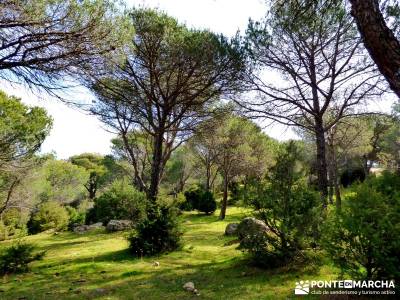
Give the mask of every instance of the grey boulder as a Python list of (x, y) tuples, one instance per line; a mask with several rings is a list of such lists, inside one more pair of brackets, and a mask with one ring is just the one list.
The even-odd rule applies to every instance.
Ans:
[(229, 223), (226, 227), (225, 231), (225, 235), (229, 236), (236, 235), (237, 233), (238, 225), (240, 224), (236, 223)]
[(129, 220), (110, 220), (107, 225), (106, 227), (107, 231), (111, 232), (129, 230), (127, 229), (131, 229), (133, 225), (133, 222)]

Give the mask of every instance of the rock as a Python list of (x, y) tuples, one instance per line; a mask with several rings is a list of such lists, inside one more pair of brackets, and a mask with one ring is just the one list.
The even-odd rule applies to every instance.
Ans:
[(103, 228), (103, 223), (101, 222), (97, 222), (99, 223), (96, 223), (89, 225), (89, 228), (92, 229), (96, 229)]
[(97, 223), (89, 225), (73, 224), (72, 227), (73, 232), (78, 233), (85, 233), (85, 232), (93, 230), (98, 229), (104, 228), (103, 224), (100, 222)]
[(237, 223), (229, 223), (226, 227), (225, 231), (225, 235), (229, 236), (233, 235), (236, 235), (237, 233), (237, 229), (239, 224)]
[(193, 282), (186, 282), (183, 286), (184, 289), (190, 292), (194, 292), (196, 290)]
[(101, 295), (108, 293), (107, 292), (107, 290), (102, 288), (96, 288), (95, 291), (96, 294)]
[(111, 232), (127, 230), (132, 228), (133, 222), (129, 220), (110, 220), (106, 227), (107, 231)]
[(268, 233), (269, 229), (263, 221), (256, 219), (252, 217), (247, 217), (240, 222), (238, 226), (237, 231), (238, 236), (241, 241), (245, 239), (246, 237), (260, 234), (264, 234)]

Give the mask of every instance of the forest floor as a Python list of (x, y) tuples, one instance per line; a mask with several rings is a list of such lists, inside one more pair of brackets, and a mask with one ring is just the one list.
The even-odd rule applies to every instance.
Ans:
[[(300, 266), (292, 265), (281, 269), (265, 270), (252, 266), (244, 254), (235, 248), (239, 245), (230, 243), (235, 238), (223, 236), (226, 225), (231, 222), (237, 222), (246, 215), (246, 210), (229, 206), (226, 220), (218, 221), (218, 211), (212, 216), (200, 215), (196, 213), (186, 213), (182, 215), (183, 243), (182, 249), (157, 257), (138, 259), (131, 256), (127, 250), (128, 245), (123, 233), (110, 234), (100, 230), (84, 234), (78, 234), (67, 232), (57, 234), (51, 233), (44, 233), (23, 238), (37, 245), (38, 249), (47, 251), (45, 258), (41, 261), (32, 263), (30, 273), (5, 276), (0, 280), (0, 299), (24, 299), (28, 300), (45, 299), (147, 299), (231, 299), (283, 299), (294, 298), (295, 282), (301, 280), (323, 280), (334, 279), (337, 275), (336, 270), (322, 257), (318, 263), (310, 263)], [(190, 281), (194, 283), (200, 294), (196, 295), (184, 290), (182, 285)], [(0, 249), (11, 244), (12, 241), (0, 242)], [(155, 266), (153, 262), (159, 262), (159, 266)]]

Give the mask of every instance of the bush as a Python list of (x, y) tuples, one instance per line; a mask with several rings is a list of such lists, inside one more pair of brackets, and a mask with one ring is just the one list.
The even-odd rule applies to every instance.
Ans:
[(69, 216), (67, 210), (57, 202), (53, 201), (49, 201), (39, 205), (38, 209), (31, 217), (28, 223), (29, 232), (33, 234), (44, 231), (50, 229), (54, 229), (59, 231), (67, 229), (69, 221)]
[(393, 180), (395, 175), (385, 175), (381, 177), (369, 179), (355, 188), (354, 192), (346, 196), (341, 210), (332, 214), (325, 227), (324, 246), (333, 259), (334, 263), (341, 268), (342, 272), (351, 274), (354, 278), (379, 279), (393, 279), (400, 280), (400, 198), (397, 193), (392, 193), (396, 186), (385, 186), (383, 183)]
[(206, 214), (210, 214), (214, 213), (217, 207), (217, 204), (213, 195), (210, 191), (206, 191), (199, 187), (195, 186), (189, 190), (184, 193), (186, 201), (180, 204), (180, 209), (188, 211), (195, 209)]
[(297, 164), (296, 157), (298, 157), (297, 149), (294, 143), (290, 143), (286, 146), (286, 150), (278, 155), (276, 165), (270, 169), (270, 174), (265, 182), (259, 186), (259, 196), (252, 201), (255, 211), (256, 217), (264, 222), (268, 228), (268, 232), (261, 232), (245, 239), (242, 239), (239, 248), (249, 252), (257, 264), (268, 267), (273, 267), (287, 264), (293, 258), (303, 249), (310, 244), (314, 231), (313, 229), (318, 208), (318, 198), (317, 194), (309, 189), (304, 183), (300, 172), (297, 171)]
[(351, 185), (356, 182), (362, 182), (364, 181), (366, 177), (365, 172), (362, 168), (358, 168), (350, 170), (346, 170), (341, 174), (340, 178), (340, 182), (345, 188)]
[(29, 217), (28, 213), (24, 213), (19, 210), (15, 208), (10, 208), (12, 209), (8, 209), (2, 214), (0, 224), (0, 240), (4, 240), (9, 239), (22, 237), (26, 235), (28, 231), (27, 230), (27, 224)]
[(149, 214), (148, 218), (136, 226), (136, 228), (128, 237), (130, 251), (137, 257), (149, 256), (169, 251), (172, 251), (178, 248), (180, 244), (181, 233), (179, 229), (177, 218), (174, 210), (163, 208), (153, 213)]
[(196, 209), (201, 212), (203, 212), (207, 214), (211, 214), (214, 213), (217, 207), (217, 204), (214, 197), (212, 193), (208, 191), (203, 191), (205, 192), (202, 192), (198, 201)]
[(203, 191), (202, 190), (199, 186), (192, 186), (189, 190), (185, 191), (184, 194), (186, 201), (181, 204), (180, 207), (182, 210), (189, 211), (194, 210), (198, 203), (200, 196)]
[(0, 255), (0, 270), (1, 274), (13, 273), (20, 272), (25, 272), (29, 270), (29, 263), (38, 260), (42, 259), (46, 252), (39, 252), (34, 254), (35, 247), (33, 245), (25, 243), (18, 243), (12, 246), (5, 249)]
[(103, 222), (103, 224), (107, 224), (112, 219), (127, 219), (135, 222), (139, 222), (144, 218), (145, 214), (147, 200), (145, 194), (138, 191), (125, 180), (116, 180), (111, 185), (99, 198), (95, 200), (94, 209), (95, 218), (97, 222)]
[(68, 213), (69, 217), (69, 221), (68, 228), (71, 229), (74, 224), (81, 224), (79, 225), (85, 224), (85, 218), (86, 216), (84, 212), (81, 212), (74, 208), (70, 206), (66, 206), (66, 209)]

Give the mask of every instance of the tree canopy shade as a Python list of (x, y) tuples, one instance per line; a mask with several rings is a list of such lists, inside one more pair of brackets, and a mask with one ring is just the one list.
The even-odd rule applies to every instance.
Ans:
[(77, 67), (85, 68), (96, 63), (98, 56), (112, 52), (122, 45), (124, 40), (132, 31), (129, 20), (119, 13), (113, 1), (105, 0), (5, 0), (0, 2), (0, 77), (9, 81), (16, 81), (23, 82), (31, 86), (43, 87), (49, 90), (62, 86), (58, 80), (69, 74), (77, 72)]
[[(365, 46), (381, 72), (385, 77), (389, 83), (392, 90), (400, 97), (400, 42), (398, 38), (387, 24), (381, 10), (380, 4), (378, 0), (350, 0), (352, 7), (351, 13), (353, 15), (364, 42)], [(385, 7), (394, 15), (399, 16), (399, 4), (394, 1), (381, 1), (386, 3)]]
[[(264, 22), (250, 22), (247, 32), (247, 47), (254, 64), (248, 80), (257, 96), (249, 101), (240, 101), (241, 105), (255, 116), (263, 116), (286, 125), (303, 127), (314, 133), (317, 151), (318, 184), (322, 200), (327, 198), (327, 166), (325, 154), (325, 133), (343, 117), (359, 114), (358, 106), (368, 100), (378, 98), (384, 91), (381, 78), (373, 62), (369, 60), (351, 17), (346, 11), (345, 1), (320, 1), (279, 1), (274, 4)], [(260, 76), (262, 70), (272, 71), (282, 76), (280, 81), (271, 80), (271, 76)]]
[[(182, 142), (198, 123), (208, 115), (213, 103), (219, 98), (235, 92), (240, 88), (244, 66), (243, 54), (239, 45), (211, 32), (189, 29), (177, 23), (175, 19), (154, 10), (134, 9), (131, 14), (135, 30), (132, 47), (128, 47), (124, 63), (111, 69), (101, 70), (86, 82), (99, 99), (92, 108), (92, 112), (108, 125), (117, 130), (128, 148), (127, 134), (136, 132), (148, 134), (151, 140), (150, 171), (150, 184), (144, 187), (150, 199), (155, 200), (165, 164), (174, 149)], [(136, 172), (139, 168), (138, 163), (133, 155), (130, 159)]]

